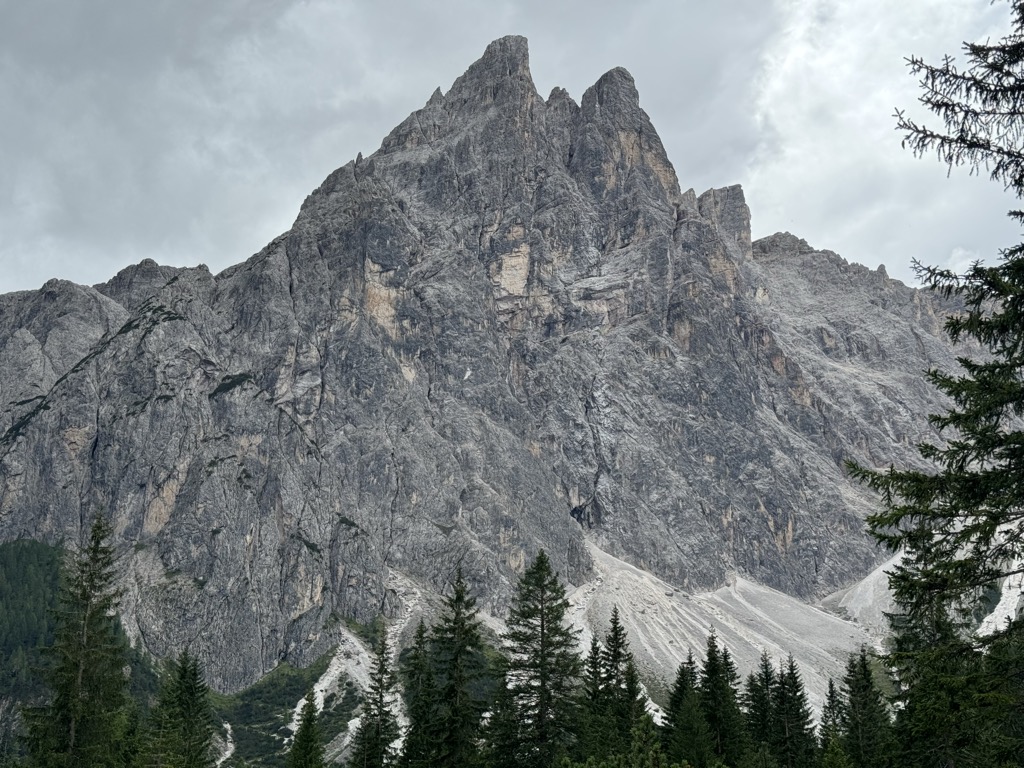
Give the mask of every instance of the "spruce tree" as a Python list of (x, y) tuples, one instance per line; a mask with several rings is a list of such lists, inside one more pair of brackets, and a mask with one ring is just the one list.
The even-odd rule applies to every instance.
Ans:
[(842, 701), (839, 691), (833, 679), (829, 677), (826, 699), (822, 710), (819, 728), (819, 747), (824, 753), (832, 741), (837, 740), (841, 737)]
[[(771, 748), (768, 744), (762, 742), (749, 746), (740, 760), (736, 765), (736, 768), (781, 768)], [(719, 763), (715, 768), (720, 768), (724, 764)]]
[(746, 735), (742, 714), (739, 707), (737, 689), (738, 675), (727, 648), (719, 648), (716, 635), (712, 629), (708, 637), (705, 663), (702, 669), (699, 683), (700, 705), (709, 729), (714, 754), (729, 766), (738, 763), (746, 748)]
[(565, 592), (542, 549), (520, 581), (508, 619), (508, 629), (503, 638), (508, 658), (506, 679), (522, 724), (520, 735), (523, 765), (548, 768), (558, 754), (565, 752), (571, 741), (576, 718), (574, 700), (582, 665), (577, 652), (577, 633), (565, 624), (568, 605)]
[(784, 667), (780, 668), (771, 691), (775, 728), (771, 744), (773, 752), (781, 768), (813, 768), (817, 758), (817, 744), (814, 731), (812, 714), (801, 677), (795, 661), (790, 654)]
[(513, 692), (510, 688), (506, 676), (502, 675), (501, 681), (495, 701), (483, 730), (484, 753), (483, 761), (487, 768), (516, 768), (529, 762), (524, 750), (523, 725)]
[(438, 744), (440, 695), (437, 687), (427, 632), (424, 622), (420, 620), (415, 634), (413, 643), (401, 669), (409, 725), (406, 731), (399, 763), (402, 768), (428, 768), (434, 764)]
[(386, 768), (392, 765), (394, 757), (394, 743), (400, 735), (397, 720), (391, 708), (391, 703), (395, 681), (390, 664), (390, 656), (386, 633), (382, 632), (376, 647), (369, 689), (364, 700), (358, 728), (353, 738), (353, 750), (348, 762), (349, 768)]
[(851, 656), (843, 683), (844, 700), (841, 719), (842, 747), (854, 768), (885, 768), (893, 764), (893, 759), (896, 749), (888, 710), (881, 694), (874, 681), (866, 649), (862, 648), (858, 654)]
[(126, 740), (131, 715), (125, 671), (127, 666), (127, 647), (119, 628), (116, 612), (119, 602), (119, 592), (116, 586), (115, 554), (110, 541), (112, 530), (105, 516), (98, 514), (94, 519), (86, 546), (66, 559), (62, 569), (54, 642), (46, 651), (46, 665), (42, 673), (51, 695), (50, 703), (26, 711), (27, 741), (32, 764), (49, 768), (75, 768), (79, 766), (121, 766), (127, 763)]
[(318, 713), (312, 689), (307, 694), (300, 715), (300, 720), (289, 750), (287, 761), (287, 768), (325, 768), (324, 748), (318, 722)]
[(154, 768), (211, 768), (216, 764), (213, 744), (214, 718), (209, 696), (209, 688), (205, 682), (200, 662), (186, 650), (181, 653), (178, 659), (168, 664), (161, 680), (158, 702), (150, 716), (148, 735), (143, 752), (143, 765)]
[(605, 757), (608, 753), (609, 734), (611, 727), (611, 720), (606, 701), (603, 676), (603, 648), (595, 635), (591, 640), (588, 653), (584, 661), (582, 683), (579, 696), (579, 721), (577, 730), (575, 757), (583, 762), (589, 758)]
[(754, 747), (760, 744), (770, 745), (774, 741), (777, 726), (772, 694), (776, 679), (774, 668), (766, 651), (762, 651), (758, 668), (748, 676), (742, 698), (742, 704), (748, 736)]
[(843, 749), (840, 738), (833, 738), (828, 743), (822, 754), (820, 762), (821, 768), (853, 768), (851, 761)]
[(619, 721), (623, 729), (628, 728), (630, 733), (647, 714), (646, 709), (647, 702), (634, 658), (631, 653), (624, 672), (624, 680), (619, 707)]
[(602, 653), (602, 676), (603, 688), (607, 690), (621, 689), (624, 684), (626, 664), (631, 655), (626, 631), (622, 625), (618, 608), (613, 605), (609, 623), (609, 628), (605, 635)]
[(619, 763), (626, 768), (668, 768), (668, 761), (662, 752), (660, 740), (652, 718), (648, 714), (644, 713), (637, 717), (630, 732), (630, 747), (628, 756)]
[(601, 660), (602, 667), (601, 678), (601, 699), (604, 717), (608, 730), (605, 736), (605, 756), (622, 755), (628, 753), (632, 729), (645, 708), (639, 679), (625, 629), (622, 625), (617, 606), (613, 606), (608, 631), (605, 636)]
[[(925, 623), (922, 612), (913, 617), (893, 616), (895, 647), (888, 658), (894, 664), (899, 685), (896, 732), (900, 745), (899, 765), (911, 768), (979, 763), (981, 755), (988, 755), (990, 764), (999, 765), (997, 758), (1002, 753), (1021, 754), (1019, 741), (1012, 749), (1004, 749), (1005, 733), (998, 725), (1014, 707), (1014, 696), (1006, 696), (1006, 683), (1012, 676), (991, 669), (983, 652), (972, 645), (968, 636), (946, 615), (937, 612)], [(1022, 701), (1017, 697), (1018, 712)]]
[(486, 676), (487, 670), (475, 600), (468, 592), (460, 567), (457, 572), (451, 596), (447, 598), (441, 618), (433, 633), (433, 657), (439, 682), (440, 704), (437, 739), (438, 752), (433, 765), (448, 768), (470, 768), (479, 762), (478, 737), (481, 719), (487, 705), (475, 689)]
[(1024, 684), (1024, 617), (1018, 617), (989, 647), (984, 659), (986, 679), (997, 683), (988, 690), (991, 704), (986, 732), (990, 734), (986, 751), (993, 764), (1013, 766), (1016, 760), (1017, 768), (1024, 766)]
[(679, 668), (671, 691), (663, 731), (663, 751), (670, 761), (689, 765), (693, 768), (707, 768), (712, 758), (711, 738), (700, 705), (699, 695), (697, 691), (697, 668), (691, 652)]

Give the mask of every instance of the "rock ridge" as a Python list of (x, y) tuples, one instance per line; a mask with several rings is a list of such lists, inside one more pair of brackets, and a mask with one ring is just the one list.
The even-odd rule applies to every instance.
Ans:
[(440, 90), (389, 134), (375, 153), (337, 168), (306, 198), (292, 227), (248, 260), (212, 276), (205, 267), (171, 269), (146, 260), (91, 288), (53, 280), (38, 290), (0, 296), (0, 537), (79, 541), (94, 509), (109, 510), (125, 554), (127, 628), (148, 650), (162, 656), (187, 646), (203, 660), (216, 688), (240, 689), (284, 659), (302, 664), (337, 640), (339, 619), (407, 616), (396, 578), (428, 595), (442, 591), (460, 564), (485, 610), (501, 616), (524, 565), (543, 547), (570, 585), (593, 578), (592, 545), (688, 593), (716, 589), (732, 573), (810, 601), (869, 572), (879, 560), (861, 522), (877, 501), (844, 475), (842, 460), (913, 462), (913, 445), (929, 434), (919, 417), (938, 408), (919, 371), (956, 365), (941, 330), (942, 305), (932, 297), (781, 234), (751, 243), (750, 214), (740, 187), (681, 192), (676, 173), (625, 69), (607, 72), (576, 103), (558, 88), (544, 101), (533, 87), (525, 38), (495, 40), (445, 94)]

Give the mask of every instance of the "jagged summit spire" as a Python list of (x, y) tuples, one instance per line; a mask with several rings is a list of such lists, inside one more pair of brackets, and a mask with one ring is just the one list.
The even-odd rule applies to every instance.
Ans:
[(476, 65), (491, 65), (495, 63), (501, 63), (508, 64), (510, 74), (514, 71), (521, 71), (529, 73), (529, 50), (527, 38), (517, 35), (508, 35), (493, 41), (487, 47), (483, 55)]
[(529, 96), (537, 96), (529, 65), (529, 54), (527, 38), (520, 36), (506, 36), (490, 43), (481, 58), (471, 65), (467, 71), (456, 80), (446, 97), (449, 104), (455, 105), (499, 102)]
[(584, 102), (594, 99), (598, 105), (602, 105), (616, 102), (631, 109), (639, 109), (639, 94), (633, 77), (629, 71), (621, 67), (617, 67), (610, 70), (600, 77), (596, 83), (587, 90), (584, 96)]

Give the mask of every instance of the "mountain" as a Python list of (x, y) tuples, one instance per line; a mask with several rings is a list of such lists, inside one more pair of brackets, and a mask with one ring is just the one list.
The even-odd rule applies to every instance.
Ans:
[[(460, 564), (486, 611), (500, 618), (525, 563), (542, 547), (589, 607), (615, 600), (608, 574), (640, 569), (648, 588), (704, 601), (708, 621), (757, 622), (773, 611), (724, 608), (770, 594), (791, 612), (868, 574), (882, 559), (861, 524), (878, 501), (843, 473), (846, 457), (871, 466), (917, 463), (914, 444), (930, 434), (924, 416), (942, 405), (920, 374), (930, 366), (954, 368), (954, 356), (940, 328), (946, 308), (936, 298), (783, 233), (751, 243), (749, 211), (740, 187), (684, 192), (626, 70), (610, 70), (576, 102), (561, 88), (542, 99), (531, 80), (525, 38), (496, 40), (445, 94), (440, 89), (384, 139), (378, 152), (339, 167), (304, 202), (293, 227), (246, 261), (219, 273), (143, 262), (92, 288), (52, 279), (39, 290), (0, 295), (0, 541), (24, 537), (78, 542), (96, 510), (110, 512), (123, 552), (126, 629), (148, 650), (162, 657), (188, 645), (221, 691), (242, 688), (284, 660), (305, 664), (339, 641), (345, 620), (406, 619), (430, 603)], [(867, 637), (856, 628), (832, 650), (836, 659)], [(640, 628), (642, 604), (620, 606)]]

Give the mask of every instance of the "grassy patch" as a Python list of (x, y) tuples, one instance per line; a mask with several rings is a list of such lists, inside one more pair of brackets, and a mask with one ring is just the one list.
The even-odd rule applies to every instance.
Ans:
[[(284, 662), (250, 688), (229, 696), (213, 694), (213, 703), (219, 719), (232, 724), (235, 752), (225, 767), (247, 765), (274, 768), (285, 765), (287, 752), (284, 740), (291, 734), (288, 728), (296, 705), (326, 670), (332, 654), (327, 653), (306, 669), (295, 668)], [(321, 729), (325, 742), (344, 730), (359, 702), (359, 697), (354, 685), (348, 680), (340, 694), (327, 697), (321, 719)]]

